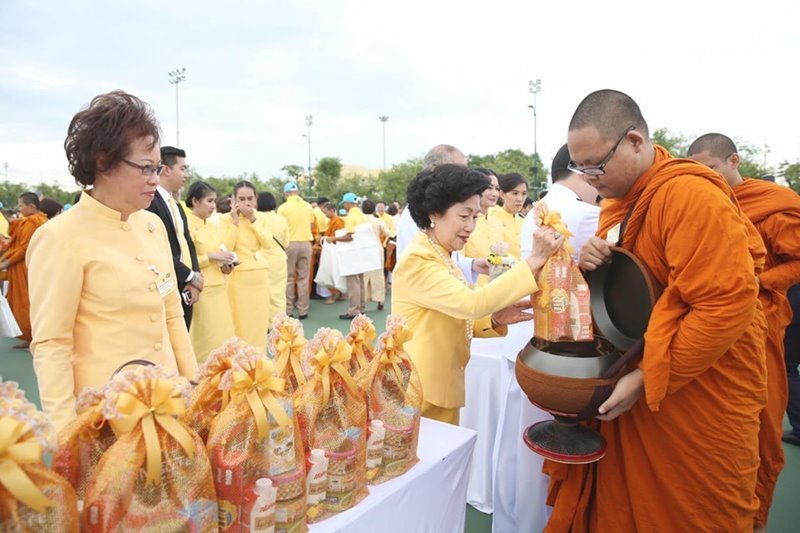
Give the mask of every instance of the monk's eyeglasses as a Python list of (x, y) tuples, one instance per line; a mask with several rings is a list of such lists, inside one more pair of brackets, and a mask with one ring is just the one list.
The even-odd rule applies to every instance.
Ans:
[(156, 166), (150, 165), (140, 165), (126, 159), (122, 159), (122, 162), (134, 168), (139, 169), (144, 176), (149, 177), (153, 175), (160, 176), (165, 166), (160, 164)]
[(635, 129), (634, 124), (633, 126), (628, 127), (600, 164), (591, 166), (579, 167), (574, 161), (570, 161), (567, 166), (568, 170), (580, 174), (595, 176), (600, 176), (605, 174), (604, 170), (606, 166), (610, 161), (621, 143), (625, 138), (629, 132)]

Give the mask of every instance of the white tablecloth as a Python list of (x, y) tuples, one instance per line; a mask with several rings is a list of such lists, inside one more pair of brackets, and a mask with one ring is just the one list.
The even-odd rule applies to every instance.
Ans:
[(469, 466), (476, 438), (474, 431), (428, 419), (422, 417), (418, 450), (420, 462), (404, 475), (377, 486), (370, 486), (368, 497), (351, 509), (310, 526), (310, 533), (332, 532), (363, 533), (422, 532), (463, 532), (465, 525), (465, 505)]

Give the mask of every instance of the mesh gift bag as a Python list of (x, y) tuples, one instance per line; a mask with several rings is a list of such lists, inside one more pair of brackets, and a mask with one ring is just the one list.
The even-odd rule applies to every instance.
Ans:
[(550, 341), (589, 341), (593, 340), (589, 287), (572, 256), (572, 249), (567, 240), (572, 236), (557, 211), (549, 212), (545, 203), (536, 203), (537, 217), (540, 226), (548, 227), (566, 237), (563, 244), (546, 262), (538, 275), (539, 292), (532, 296), (534, 312), (534, 337)]
[(12, 533), (23, 532), (78, 532), (80, 526), (76, 494), (69, 482), (47, 468), (42, 462), (43, 454), (52, 450), (50, 437), (52, 429), (43, 413), (37, 411), (34, 405), (25, 400), (24, 395), (17, 387), (17, 383), (0, 381), (0, 531)]
[(299, 424), (305, 453), (307, 457), (312, 449), (323, 449), (328, 460), (326, 497), (324, 509), (317, 509), (308, 516), (309, 522), (317, 521), (329, 514), (343, 511), (350, 508), (363, 499), (368, 493), (365, 474), (367, 413), (365, 399), (349, 371), (352, 350), (339, 331), (326, 328), (321, 328), (306, 348), (308, 354), (314, 354), (311, 359), (315, 372), (308, 382), (297, 390), (294, 395), (295, 416)]
[(367, 367), (374, 357), (372, 344), (376, 337), (376, 329), (371, 319), (363, 314), (357, 314), (351, 322), (350, 331), (346, 339), (352, 350), (352, 354), (350, 362), (350, 369), (351, 375), (355, 375), (359, 369)]
[[(370, 430), (367, 440), (367, 479), (369, 484), (377, 484), (404, 473), (418, 462), (417, 451), (421, 407), (423, 402), (422, 387), (414, 365), (402, 347), (412, 336), (402, 317), (393, 315), (388, 317), (386, 331), (379, 337), (375, 357), (368, 367), (362, 369), (356, 377), (359, 386), (366, 394)], [(372, 431), (375, 421), (381, 421), (382, 430)]]
[(57, 448), (53, 455), (52, 462), (53, 470), (66, 479), (76, 491), (79, 500), (83, 500), (98, 463), (105, 452), (116, 440), (115, 434), (103, 414), (103, 406), (105, 390), (87, 387), (80, 394), (76, 403), (77, 417), (59, 432)]
[(275, 514), (275, 531), (305, 532), (306, 486), (304, 459), (299, 430), (293, 418), (293, 407), (291, 397), (286, 390), (285, 380), (274, 375), (273, 361), (266, 358), (262, 351), (244, 345), (239, 354), (235, 356), (233, 366), (223, 377), (221, 387), (230, 392), (230, 402), (216, 417), (212, 423), (207, 445), (215, 474), (219, 511), (219, 528), (221, 532), (251, 530), (255, 519), (253, 512), (257, 497), (256, 483), (259, 478), (270, 478), (277, 491)]
[(193, 389), (189, 405), (184, 417), (184, 422), (196, 432), (205, 443), (207, 439), (210, 427), (214, 418), (227, 404), (229, 400), (229, 392), (219, 388), (223, 374), (232, 367), (234, 356), (244, 347), (248, 345), (242, 340), (236, 338), (228, 340), (224, 345), (210, 353), (206, 361), (199, 367), (196, 380), (197, 384)]
[(119, 439), (105, 452), (99, 463), (86, 495), (82, 524), (86, 532), (126, 531), (167, 533), (188, 531), (209, 532), (217, 530), (217, 507), (210, 464), (199, 435), (179, 420), (185, 411), (189, 393), (189, 382), (161, 366), (126, 368), (115, 375), (108, 387), (103, 410)]
[(303, 352), (307, 342), (304, 336), (303, 326), (299, 320), (290, 317), (284, 313), (280, 313), (273, 319), (272, 328), (268, 335), (268, 350), (274, 360), (274, 371), (276, 376), (286, 380), (287, 389), (291, 394), (301, 385), (307, 381), (307, 377), (312, 373), (309, 362), (303, 359)]

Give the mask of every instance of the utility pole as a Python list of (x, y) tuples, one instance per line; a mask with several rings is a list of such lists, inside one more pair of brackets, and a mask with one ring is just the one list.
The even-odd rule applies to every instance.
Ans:
[(378, 117), (382, 124), (383, 136), (383, 169), (386, 170), (386, 122), (388, 121), (389, 117), (385, 115), (382, 115)]
[(533, 110), (534, 124), (534, 148), (533, 165), (532, 167), (534, 179), (534, 186), (539, 187), (538, 175), (539, 171), (538, 162), (537, 129), (537, 95), (541, 90), (541, 79), (538, 79), (529, 81), (529, 91), (533, 96), (533, 105), (527, 106)]
[(176, 147), (180, 147), (179, 128), (179, 91), (178, 87), (181, 82), (185, 81), (186, 77), (185, 74), (186, 68), (182, 67), (169, 72), (168, 74), (169, 78), (169, 83), (175, 86), (176, 108)]
[(313, 187), (312, 168), (311, 143), (311, 127), (313, 123), (313, 115), (308, 115), (305, 117), (307, 129), (307, 134), (302, 135), (307, 138), (308, 152), (308, 191), (309, 197), (311, 196)]

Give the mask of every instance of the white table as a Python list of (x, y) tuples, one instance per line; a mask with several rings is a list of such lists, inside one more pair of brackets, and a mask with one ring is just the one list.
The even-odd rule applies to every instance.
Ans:
[(463, 532), (465, 525), (465, 506), (469, 467), (476, 438), (474, 431), (428, 419), (422, 417), (418, 450), (419, 463), (404, 475), (379, 485), (369, 487), (369, 496), (349, 510), (326, 519), (309, 527), (311, 533), (331, 532), (363, 533), (449, 532)]

